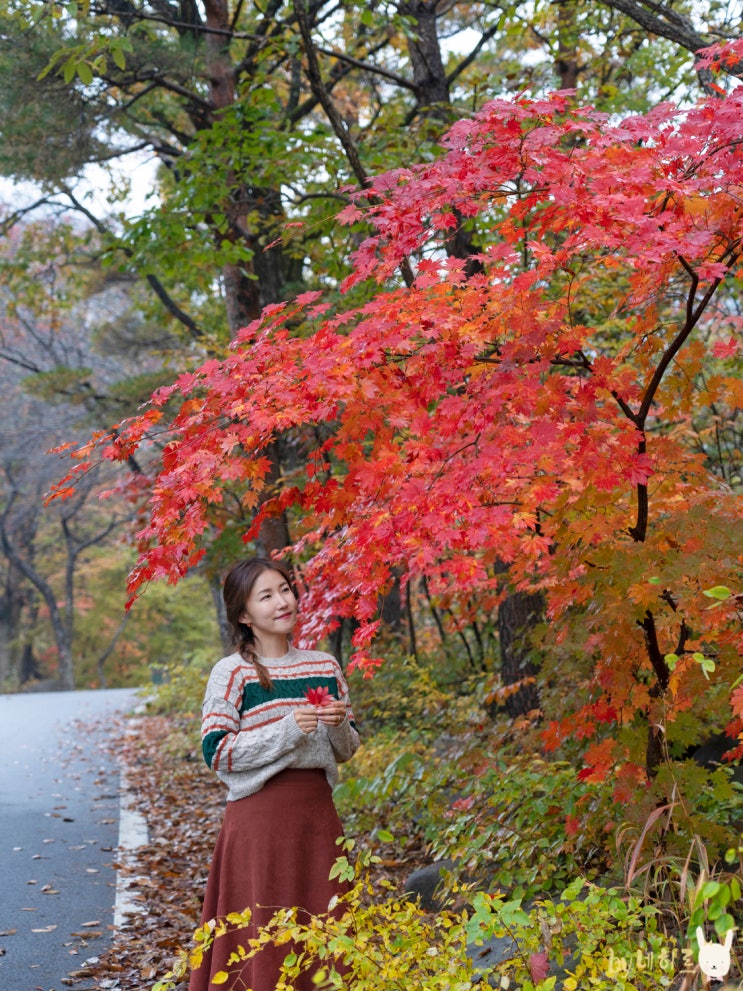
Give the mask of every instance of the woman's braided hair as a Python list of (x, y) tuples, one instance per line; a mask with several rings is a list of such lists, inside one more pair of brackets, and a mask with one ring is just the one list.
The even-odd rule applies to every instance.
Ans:
[(260, 685), (270, 692), (273, 688), (273, 684), (267, 669), (262, 662), (257, 652), (255, 638), (252, 628), (240, 620), (255, 582), (264, 571), (271, 570), (279, 572), (291, 586), (291, 576), (284, 566), (270, 559), (258, 557), (239, 562), (228, 574), (223, 585), (223, 596), (227, 617), (233, 636), (233, 641), (241, 657), (255, 668)]

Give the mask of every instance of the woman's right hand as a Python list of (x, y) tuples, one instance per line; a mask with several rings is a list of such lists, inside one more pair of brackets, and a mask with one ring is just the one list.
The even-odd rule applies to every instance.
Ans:
[(293, 714), (296, 722), (300, 729), (306, 734), (310, 734), (317, 728), (318, 722), (317, 712), (314, 706), (312, 707), (304, 707), (295, 709)]

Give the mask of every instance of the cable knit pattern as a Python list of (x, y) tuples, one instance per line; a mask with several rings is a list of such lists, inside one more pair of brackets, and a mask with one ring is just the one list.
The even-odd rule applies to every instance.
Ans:
[[(273, 690), (268, 691), (260, 685), (254, 667), (237, 653), (221, 659), (214, 667), (208, 681), (202, 711), (202, 750), (207, 763), (228, 787), (228, 801), (238, 800), (259, 790), (267, 780), (286, 768), (322, 768), (332, 788), (338, 781), (337, 763), (348, 761), (358, 748), (359, 740), (350, 707), (348, 688), (340, 667), (333, 656), (323, 652), (291, 648), (282, 658), (261, 658), (273, 681)], [(305, 695), (307, 688), (326, 686), (332, 695), (348, 703), (348, 716), (340, 726), (332, 727), (319, 723), (315, 731), (306, 735), (295, 722), (293, 711), (308, 704)]]

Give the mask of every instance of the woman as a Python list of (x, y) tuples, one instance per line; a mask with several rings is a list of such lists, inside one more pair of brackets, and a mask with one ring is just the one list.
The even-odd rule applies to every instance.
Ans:
[[(336, 660), (326, 653), (296, 649), (289, 641), (297, 619), (297, 603), (287, 571), (275, 561), (258, 558), (241, 562), (227, 576), (222, 594), (238, 652), (219, 660), (210, 674), (202, 711), (202, 750), (207, 763), (228, 787), (227, 805), (208, 878), (201, 923), (250, 907), (255, 925), (265, 924), (277, 908), (295, 906), (314, 914), (327, 912), (330, 900), (340, 889), (327, 876), (339, 852), (335, 841), (343, 832), (330, 794), (338, 779), (337, 763), (349, 760), (359, 745), (344, 677)], [(201, 966), (192, 972), (188, 991), (208, 991), (212, 975), (223, 969), (229, 973), (228, 987), (273, 991), (288, 946), (266, 946), (251, 960), (228, 965), (229, 954), (255, 934), (253, 927), (216, 938)], [(310, 689), (324, 689), (329, 693), (322, 704), (309, 704), (304, 694)], [(309, 974), (298, 987), (313, 988)]]

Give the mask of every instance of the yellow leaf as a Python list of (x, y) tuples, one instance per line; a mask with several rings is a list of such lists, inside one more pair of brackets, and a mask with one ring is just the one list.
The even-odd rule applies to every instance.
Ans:
[(211, 982), (213, 984), (223, 984), (227, 981), (229, 976), (227, 972), (223, 971), (219, 971), (212, 977)]

